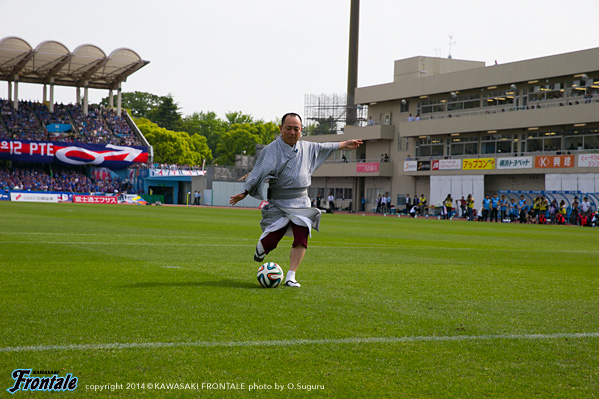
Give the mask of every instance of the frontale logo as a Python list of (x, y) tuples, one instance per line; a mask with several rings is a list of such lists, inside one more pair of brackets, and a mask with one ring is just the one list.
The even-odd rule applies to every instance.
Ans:
[(30, 376), (33, 374), (47, 374), (49, 373), (32, 372), (32, 369), (15, 369), (11, 375), (15, 382), (13, 386), (6, 390), (12, 394), (13, 394), (20, 390), (25, 391), (48, 391), (52, 392), (65, 391), (72, 391), (77, 388), (78, 378), (69, 373), (64, 376), (60, 376), (56, 373), (48, 377)]

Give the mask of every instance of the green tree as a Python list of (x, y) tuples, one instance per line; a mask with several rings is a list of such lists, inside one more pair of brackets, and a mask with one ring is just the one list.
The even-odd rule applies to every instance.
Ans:
[(225, 117), (228, 122), (229, 126), (232, 126), (236, 124), (248, 124), (253, 122), (253, 119), (251, 115), (244, 114), (240, 111), (236, 111), (238, 112), (232, 112), (226, 113)]
[(327, 118), (320, 118), (315, 124), (311, 124), (307, 126), (304, 130), (304, 134), (307, 136), (314, 135), (318, 135), (337, 134), (337, 124), (333, 117), (329, 117)]
[(193, 150), (200, 155), (200, 157), (208, 163), (212, 162), (213, 157), (212, 152), (208, 146), (206, 137), (200, 134), (195, 134), (191, 136), (191, 142)]
[(161, 127), (170, 130), (181, 130), (181, 115), (178, 104), (174, 100), (171, 94), (160, 98), (160, 104), (155, 108), (149, 111), (147, 118)]
[(261, 138), (257, 133), (257, 129), (250, 124), (235, 124), (222, 136), (217, 149), (218, 154), (217, 162), (222, 165), (234, 165), (235, 161), (235, 156), (241, 154), (250, 155), (254, 155), (256, 144), (261, 144)]
[(197, 134), (204, 136), (207, 140), (207, 144), (213, 155), (217, 158), (217, 147), (221, 137), (225, 133), (228, 128), (228, 123), (218, 118), (215, 112), (201, 112), (199, 113), (195, 113), (182, 119), (182, 130), (188, 132), (192, 137)]
[(200, 136), (194, 139), (186, 132), (177, 132), (166, 129), (159, 126), (155, 123), (145, 118), (136, 118), (135, 122), (148, 141), (154, 147), (154, 158), (156, 162), (162, 163), (193, 166), (202, 164), (203, 159), (212, 160), (212, 155), (204, 139)]
[[(131, 115), (134, 117), (142, 117), (147, 118), (149, 112), (160, 105), (161, 101), (160, 97), (151, 93), (135, 91), (136, 92), (124, 92), (121, 96), (121, 100), (122, 108), (131, 110)], [(106, 107), (110, 104), (107, 96), (101, 100), (100, 104)], [(116, 105), (116, 95), (113, 100), (113, 105)]]
[(266, 145), (273, 141), (274, 141), (276, 135), (280, 134), (280, 129), (276, 124), (272, 122), (267, 122), (259, 121), (252, 124), (254, 131), (260, 138), (262, 144)]

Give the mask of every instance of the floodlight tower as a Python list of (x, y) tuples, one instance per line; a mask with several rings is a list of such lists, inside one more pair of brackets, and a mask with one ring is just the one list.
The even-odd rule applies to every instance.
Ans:
[(350, 23), (349, 48), (348, 65), (347, 105), (346, 112), (346, 125), (355, 125), (357, 118), (357, 109), (355, 103), (355, 90), (357, 86), (358, 72), (359, 22), (359, 14), (360, 0), (351, 0)]

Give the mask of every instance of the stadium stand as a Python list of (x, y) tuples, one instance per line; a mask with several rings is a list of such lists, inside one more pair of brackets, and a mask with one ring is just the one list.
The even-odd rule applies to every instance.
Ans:
[[(55, 104), (53, 113), (50, 113), (46, 105), (38, 102), (20, 101), (18, 110), (14, 110), (6, 99), (0, 99), (0, 138), (27, 140), (42, 140), (72, 142), (77, 141), (96, 144), (108, 144), (132, 146), (138, 146), (142, 145), (134, 135), (125, 118), (117, 115), (114, 111), (97, 106), (91, 106), (86, 116), (79, 105), (67, 104)], [(71, 127), (63, 131), (48, 131), (48, 127), (55, 124), (67, 125)]]
[(0, 190), (10, 190), (51, 192), (61, 191), (81, 193), (110, 193), (127, 191), (129, 188), (127, 183), (109, 176), (104, 179), (89, 178), (80, 172), (70, 169), (51, 169), (47, 170), (37, 167), (30, 167), (0, 168)]
[(21, 107), (17, 110), (12, 109), (9, 103), (5, 100), (0, 99), (0, 138), (9, 138), (25, 140), (45, 140), (47, 135), (39, 120), (36, 116), (35, 107), (31, 102), (19, 102)]

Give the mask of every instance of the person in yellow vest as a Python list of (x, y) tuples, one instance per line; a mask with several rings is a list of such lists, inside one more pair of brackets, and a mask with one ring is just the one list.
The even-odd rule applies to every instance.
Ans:
[(425, 208), (427, 203), (427, 201), (423, 193), (420, 197), (419, 200), (419, 213), (422, 214), (425, 212)]
[(559, 207), (559, 212), (564, 218), (564, 222), (567, 212), (567, 208), (566, 204), (564, 200), (561, 200)]
[(444, 213), (444, 219), (449, 220), (451, 219), (452, 213), (452, 205), (453, 201), (451, 195), (449, 193), (443, 203), (445, 212)]
[(473, 218), (474, 204), (475, 202), (471, 194), (468, 194), (466, 201), (467, 205), (467, 220), (472, 222)]
[(549, 207), (549, 202), (545, 196), (541, 195), (539, 201), (539, 212), (538, 216), (539, 216), (537, 220), (540, 222), (543, 221), (543, 224), (546, 220), (547, 215), (547, 211)]
[(536, 218), (537, 215), (538, 216), (539, 211), (540, 207), (540, 196), (537, 196), (533, 201), (533, 210)]
[(565, 224), (566, 220), (567, 210), (566, 204), (564, 200), (561, 200), (561, 201), (559, 205), (556, 217), (556, 223), (561, 225)]

